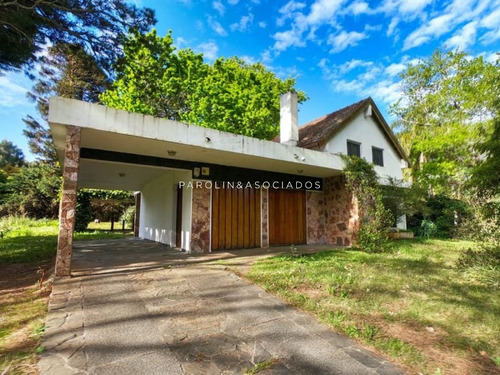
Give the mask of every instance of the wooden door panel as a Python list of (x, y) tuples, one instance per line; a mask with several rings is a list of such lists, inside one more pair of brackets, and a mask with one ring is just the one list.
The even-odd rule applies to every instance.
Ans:
[(260, 191), (252, 189), (220, 188), (222, 189), (214, 189), (212, 196), (212, 250), (238, 249), (243, 248), (256, 247), (260, 246), (260, 228), (261, 224), (260, 215)]
[(279, 245), (302, 244), (306, 244), (306, 226), (305, 203), (305, 192), (297, 190), (269, 190), (269, 239), (270, 245)]

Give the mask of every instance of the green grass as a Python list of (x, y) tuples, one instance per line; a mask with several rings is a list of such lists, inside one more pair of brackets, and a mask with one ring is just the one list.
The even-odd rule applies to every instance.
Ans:
[(372, 254), (353, 250), (325, 251), (315, 254), (298, 257), (284, 256), (265, 259), (257, 262), (247, 274), (248, 278), (293, 304), (317, 315), (319, 319), (338, 331), (363, 342), (395, 359), (414, 372), (431, 373), (482, 373), (486, 371), (499, 371), (498, 362), (500, 355), (500, 271), (478, 269), (461, 271), (455, 265), (461, 251), (472, 244), (464, 241), (432, 240), (428, 241), (406, 240), (393, 242), (393, 252)]
[[(51, 259), (55, 256), (56, 252), (57, 242), (58, 224), (57, 220), (32, 220), (24, 218), (14, 218), (10, 217), (0, 219), (0, 228), (6, 228), (4, 238), (0, 240), (0, 264), (25, 263), (35, 263)], [(89, 231), (75, 234), (75, 240), (111, 239), (116, 238), (122, 238), (131, 233), (127, 232), (123, 233), (120, 231), (114, 232), (96, 231), (89, 230)]]
[[(3, 269), (0, 273), (0, 284), (2, 288), (0, 292), (0, 373), (19, 374), (36, 373), (36, 366), (37, 356), (43, 349), (40, 344), (51, 286), (51, 279), (47, 280), (42, 288), (37, 287), (40, 276), (37, 272), (39, 264), (48, 269), (53, 263), (57, 245), (58, 222), (53, 220), (33, 220), (22, 218), (9, 217), (0, 219), (0, 232), (3, 232), (3, 237), (0, 241), (0, 265)], [(91, 231), (83, 233), (76, 233), (75, 240), (81, 240), (116, 238), (122, 238), (129, 233)]]
[(272, 358), (271, 359), (255, 364), (253, 368), (252, 369), (248, 369), (243, 373), (246, 375), (254, 375), (266, 370), (270, 369), (277, 365), (279, 362), (279, 360)]

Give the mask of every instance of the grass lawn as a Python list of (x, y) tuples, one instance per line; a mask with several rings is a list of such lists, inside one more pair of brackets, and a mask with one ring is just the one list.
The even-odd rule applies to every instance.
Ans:
[(471, 245), (466, 241), (436, 240), (424, 241), (407, 240), (393, 242), (393, 251), (389, 253), (371, 254), (354, 250), (326, 250), (316, 254), (297, 257), (283, 256), (264, 259), (257, 262), (246, 275), (249, 279), (294, 305), (312, 313), (335, 330), (354, 338), (394, 359), (412, 373), (433, 374), (475, 374), (500, 373), (500, 270), (458, 270), (455, 265), (461, 251)]
[[(47, 309), (48, 298), (51, 291), (52, 274), (57, 243), (57, 235), (58, 225), (57, 221), (45, 220), (34, 221), (29, 219), (4, 218), (0, 220), (0, 228), (9, 228), (0, 243), (0, 374), (36, 374), (36, 355), (44, 349), (39, 346), (44, 327), (44, 321)], [(86, 232), (76, 234), (75, 238), (79, 240), (109, 238), (120, 238), (125, 235), (120, 232)], [(40, 268), (46, 271), (46, 280), (40, 288), (39, 281), (42, 275)]]

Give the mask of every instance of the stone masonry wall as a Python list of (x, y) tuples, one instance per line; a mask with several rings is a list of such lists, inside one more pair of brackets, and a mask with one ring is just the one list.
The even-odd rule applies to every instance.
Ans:
[(196, 183), (194, 182), (195, 187), (193, 188), (192, 197), (192, 222), (191, 245), (191, 252), (198, 253), (209, 252), (211, 248), (210, 240), (211, 240), (210, 226), (211, 220), (210, 212), (211, 200), (211, 190), (204, 187), (196, 187)]
[(320, 244), (324, 243), (349, 246), (355, 242), (357, 231), (359, 227), (359, 223), (358, 206), (357, 201), (346, 188), (343, 176), (337, 176), (324, 179), (323, 184), (323, 192), (307, 192), (306, 196), (307, 210), (306, 214), (307, 226), (307, 244)]
[(325, 197), (323, 192), (306, 192), (306, 212), (307, 234), (307, 244), (321, 244), (325, 243)]
[(325, 243), (349, 246), (355, 241), (359, 223), (358, 206), (357, 201), (345, 187), (345, 180), (343, 176), (337, 176), (324, 179), (323, 183), (325, 199)]
[(66, 130), (66, 144), (63, 171), (63, 189), (59, 212), (59, 229), (55, 273), (57, 277), (66, 276), (70, 276), (71, 270), (71, 261), (73, 245), (73, 237), (75, 222), (75, 217), (77, 193), (78, 176), (80, 160), (80, 150), (81, 128), (73, 126), (68, 126)]

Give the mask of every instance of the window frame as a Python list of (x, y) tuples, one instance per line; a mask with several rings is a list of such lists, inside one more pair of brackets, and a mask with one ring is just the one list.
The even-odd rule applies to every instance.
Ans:
[[(361, 157), (361, 143), (359, 142), (353, 141), (349, 139), (348, 138), (346, 143), (347, 151), (347, 155), (350, 156), (354, 156)], [(349, 146), (350, 144), (358, 147), (359, 153), (360, 154), (350, 154), (349, 151)]]
[[(384, 149), (378, 147), (372, 146), (372, 163), (377, 166), (384, 167)], [(380, 152), (380, 158), (381, 164), (376, 163), (375, 151), (376, 152)]]

